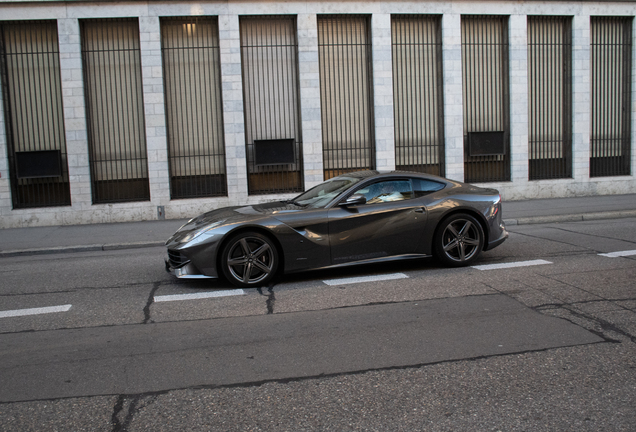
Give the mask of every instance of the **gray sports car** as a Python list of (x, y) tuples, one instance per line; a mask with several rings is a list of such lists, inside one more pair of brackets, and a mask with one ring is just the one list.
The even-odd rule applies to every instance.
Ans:
[(335, 177), (303, 193), (294, 199), (263, 204), (222, 208), (205, 213), (187, 222), (166, 242), (168, 253), (166, 269), (180, 278), (216, 278), (222, 275), (237, 287), (255, 287), (265, 285), (279, 273), (289, 273), (312, 269), (433, 256), (449, 266), (463, 266), (473, 263), (482, 251), (496, 247), (508, 237), (501, 215), (501, 198), (497, 190), (482, 188), (426, 174), (403, 172), (361, 171)]

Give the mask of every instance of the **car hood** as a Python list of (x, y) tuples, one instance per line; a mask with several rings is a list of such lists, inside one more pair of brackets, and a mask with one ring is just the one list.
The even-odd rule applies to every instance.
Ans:
[(276, 215), (279, 214), (301, 211), (302, 207), (288, 202), (280, 201), (254, 205), (226, 207), (210, 211), (193, 218), (181, 227), (177, 231), (166, 243), (178, 241), (190, 233), (207, 227), (216, 223), (220, 225), (233, 225), (238, 223), (255, 222), (272, 217), (277, 219)]
[(233, 222), (245, 221), (247, 220), (261, 218), (264, 216), (271, 216), (276, 217), (277, 214), (301, 211), (302, 207), (298, 205), (283, 201), (272, 202), (254, 205), (227, 207), (214, 210), (205, 213), (191, 220), (182, 228), (198, 228), (220, 220), (227, 220)]

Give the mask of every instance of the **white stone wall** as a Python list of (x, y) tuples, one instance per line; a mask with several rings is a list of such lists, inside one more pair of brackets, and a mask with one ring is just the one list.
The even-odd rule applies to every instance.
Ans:
[[(70, 209), (65, 209), (63, 223), (78, 223), (73, 221), (77, 218), (83, 223), (98, 222), (107, 222), (108, 218), (100, 219), (98, 215), (91, 215), (91, 185), (89, 164), (87, 130), (81, 52), (80, 29), (78, 19), (58, 19), (58, 32), (60, 55), (60, 66), (61, 70), (66, 144), (68, 157), (68, 165), (72, 205)], [(18, 214), (27, 212), (26, 210), (12, 212)]]
[(9, 167), (7, 154), (7, 139), (5, 126), (5, 122), (3, 98), (3, 86), (0, 84), (0, 214), (3, 220), (6, 214), (10, 214), (12, 206), (9, 175)]
[(237, 204), (245, 203), (247, 199), (247, 172), (245, 138), (245, 129), (241, 67), (239, 22), (238, 15), (225, 15), (219, 17), (220, 53), (224, 125), (226, 153), (226, 163), (228, 190), (228, 196), (233, 198)]
[(575, 180), (585, 181), (589, 176), (590, 140), (591, 127), (590, 68), (590, 15), (578, 15), (573, 18), (572, 28), (573, 32), (573, 112), (573, 176)]
[(317, 14), (299, 14), (297, 18), (299, 73), (301, 108), (302, 136), (303, 140), (303, 155), (305, 188), (308, 189), (320, 183), (323, 179), (322, 127), (321, 114), (318, 39)]
[[(143, 16), (139, 18), (141, 59), (147, 152), (148, 156), (148, 171), (150, 195), (153, 207), (164, 206), (168, 205), (170, 200), (170, 186), (168, 160), (167, 135), (163, 86), (163, 73), (161, 51), (159, 16)], [(154, 216), (152, 207), (145, 211), (150, 213), (141, 217), (153, 218), (153, 216), (162, 218), (166, 216), (156, 210)]]
[(444, 14), (442, 18), (443, 71), (444, 115), (445, 161), (446, 178), (460, 181), (464, 180), (464, 143), (463, 120), (463, 82), (461, 58), (461, 14)]
[(374, 13), (371, 21), (372, 31), (372, 48), (374, 105), (375, 129), (376, 161), (376, 170), (395, 170), (394, 124), (393, 101), (392, 57), (391, 48), (391, 14)]
[(636, 19), (634, 19), (632, 29), (632, 59), (633, 63), (632, 80), (632, 102), (631, 111), (632, 124), (631, 153), (632, 157), (631, 168), (631, 172), (632, 176), (636, 176)]
[[(390, 24), (392, 14), (442, 14), (445, 165), (447, 177), (461, 181), (464, 177), (461, 50), (461, 14), (501, 14), (509, 16), (511, 147), (511, 181), (486, 184), (500, 189), (505, 199), (627, 193), (636, 193), (636, 20), (634, 31), (632, 130), (632, 176), (589, 178), (590, 93), (590, 16), (602, 15), (636, 16), (636, 3), (509, 1), (483, 2), (453, 1), (389, 2), (334, 1), (306, 2), (295, 0), (281, 2), (247, 1), (199, 2), (135, 1), (113, 2), (53, 3), (46, 1), (26, 3), (0, 0), (1, 20), (56, 19), (58, 26), (63, 99), (72, 206), (12, 210), (4, 112), (0, 102), (0, 228), (27, 226), (110, 222), (189, 217), (212, 208), (286, 198), (292, 195), (248, 196), (239, 29), (239, 15), (292, 14), (297, 16), (301, 111), (305, 187), (309, 188), (323, 180), (323, 167), (317, 24), (318, 14), (363, 13), (371, 15), (373, 51), (373, 83), (377, 168), (392, 169), (395, 165), (393, 100)], [(92, 204), (79, 23), (79, 18), (134, 17), (139, 18), (146, 134), (151, 201), (117, 204)], [(223, 114), (228, 190), (228, 197), (170, 200), (165, 110), (161, 56), (159, 16), (211, 15), (218, 17), (221, 55)], [(528, 181), (528, 122), (527, 15), (573, 15), (573, 179)], [(160, 206), (166, 214), (157, 214)]]
[(510, 15), (509, 20), (509, 62), (510, 96), (510, 141), (511, 152), (510, 157), (512, 182), (521, 186), (528, 182), (529, 171), (528, 164), (529, 147), (528, 142), (528, 129), (529, 125), (528, 108), (528, 80), (527, 19), (525, 15)]

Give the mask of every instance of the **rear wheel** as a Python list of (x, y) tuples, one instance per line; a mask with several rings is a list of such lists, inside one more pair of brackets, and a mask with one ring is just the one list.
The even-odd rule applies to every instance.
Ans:
[(266, 236), (257, 232), (247, 232), (238, 234), (230, 239), (224, 247), (221, 258), (222, 271), (226, 278), (235, 286), (248, 288), (262, 286), (272, 280), (276, 273), (279, 261), (278, 252), (273, 242)]
[(459, 213), (451, 216), (443, 220), (438, 227), (434, 240), (434, 250), (436, 255), (444, 264), (455, 267), (470, 265), (479, 255), (483, 249), (484, 241), (484, 235), (483, 230), (480, 224), (474, 217), (467, 214)]

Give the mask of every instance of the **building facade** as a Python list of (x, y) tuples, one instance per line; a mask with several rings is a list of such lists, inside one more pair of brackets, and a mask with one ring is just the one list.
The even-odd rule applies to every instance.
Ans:
[(635, 2), (540, 1), (387, 1), (383, 2), (323, 1), (310, 2), (190, 1), (0, 1), (0, 228), (130, 221), (190, 217), (210, 209), (290, 197), (338, 174), (364, 169), (421, 171), (499, 189), (506, 200), (636, 192), (636, 143), (634, 36)]

